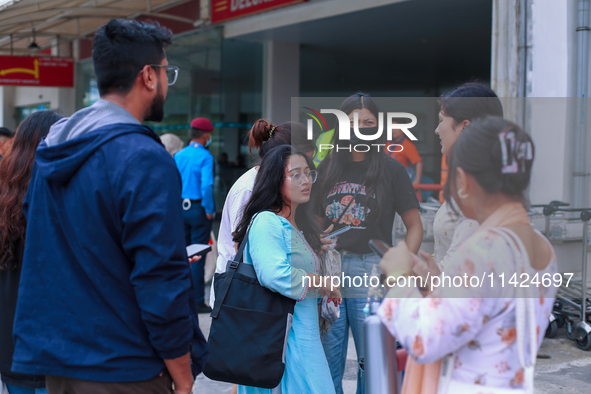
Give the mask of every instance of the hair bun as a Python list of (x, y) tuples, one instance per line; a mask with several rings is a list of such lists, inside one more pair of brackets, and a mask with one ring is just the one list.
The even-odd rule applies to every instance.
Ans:
[(270, 130), (275, 127), (264, 119), (258, 119), (253, 125), (250, 132), (249, 143), (249, 150), (252, 154), (252, 149), (259, 149), (262, 147), (263, 143), (269, 140), (272, 133), (271, 134)]

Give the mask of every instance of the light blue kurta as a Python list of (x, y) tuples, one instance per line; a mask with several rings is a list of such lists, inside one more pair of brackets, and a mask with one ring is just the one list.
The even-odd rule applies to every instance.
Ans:
[(327, 361), (320, 339), (317, 298), (306, 292), (306, 288), (302, 285), (304, 276), (308, 273), (319, 273), (319, 260), (301, 233), (294, 229), (286, 219), (269, 212), (262, 212), (256, 216), (252, 224), (244, 258), (245, 263), (253, 264), (259, 280), (263, 286), (298, 301), (295, 306), (293, 322), (288, 339), (285, 372), (278, 388), (272, 390), (238, 385), (238, 394), (300, 394), (331, 394), (335, 392)]

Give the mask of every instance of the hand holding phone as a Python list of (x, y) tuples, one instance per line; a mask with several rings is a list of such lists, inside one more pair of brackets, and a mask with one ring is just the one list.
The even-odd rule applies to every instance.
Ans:
[(396, 247), (389, 248), (380, 261), (380, 267), (381, 271), (389, 276), (393, 274), (412, 273), (413, 260), (412, 255), (404, 241), (399, 241)]
[(206, 244), (193, 244), (191, 245), (190, 245), (186, 248), (187, 254), (189, 258), (199, 255), (204, 257), (207, 253), (211, 251), (211, 246)]
[(330, 239), (342, 234), (350, 230), (351, 228), (351, 226), (346, 226), (342, 228), (333, 232), (332, 232), (323, 238), (325, 238)]

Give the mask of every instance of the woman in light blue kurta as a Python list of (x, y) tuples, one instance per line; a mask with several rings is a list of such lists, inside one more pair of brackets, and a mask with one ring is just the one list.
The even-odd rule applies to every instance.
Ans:
[[(249, 221), (248, 216), (253, 217), (244, 256), (246, 263), (253, 264), (261, 285), (297, 301), (295, 307), (292, 326), (289, 333), (285, 358), (285, 371), (279, 386), (273, 390), (238, 385), (238, 394), (281, 394), (330, 394), (335, 392), (328, 365), (320, 339), (318, 316), (318, 291), (323, 292), (325, 288), (315, 288), (305, 277), (318, 275), (321, 263), (307, 239), (312, 239), (316, 247), (320, 247), (320, 239), (304, 236), (311, 223), (306, 224), (304, 219), (295, 220), (296, 210), (299, 205), (308, 201), (310, 188), (316, 178), (311, 159), (300, 154), (292, 154), (289, 145), (276, 148), (277, 152), (269, 152), (261, 164), (257, 181), (259, 189), (259, 194), (255, 183), (252, 197), (260, 202), (252, 201), (245, 207), (244, 221)], [(261, 212), (260, 201), (265, 195), (263, 188), (279, 188), (283, 202), (277, 213), (267, 210)], [(273, 164), (273, 156), (282, 156), (285, 169), (285, 179), (269, 180), (274, 176), (263, 177), (265, 169)], [(241, 226), (237, 230), (239, 242)], [(272, 168), (267, 168), (268, 172), (273, 172)]]

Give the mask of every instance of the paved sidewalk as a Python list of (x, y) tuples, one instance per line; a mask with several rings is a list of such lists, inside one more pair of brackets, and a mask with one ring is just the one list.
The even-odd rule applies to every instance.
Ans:
[[(352, 335), (350, 335), (349, 340), (346, 369), (343, 382), (344, 394), (355, 394), (357, 383), (357, 362), (355, 349)], [(230, 394), (232, 384), (213, 381), (209, 379), (202, 374), (200, 374), (196, 380), (193, 394)], [(207, 314), (201, 314), (199, 317), (200, 326), (206, 338), (208, 337), (211, 323), (211, 317)]]
[(559, 329), (558, 335), (552, 339), (546, 338), (542, 344), (539, 352), (539, 356), (546, 355), (552, 357), (548, 359), (538, 358), (535, 373), (535, 394), (552, 394), (556, 393), (565, 394), (591, 393), (591, 351), (584, 351), (579, 349), (574, 342), (567, 339), (565, 327)]

